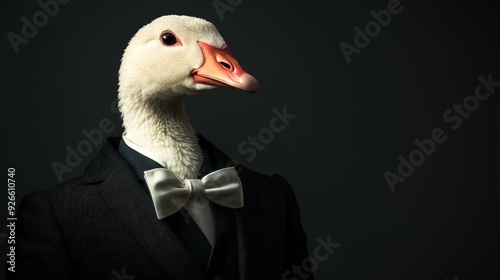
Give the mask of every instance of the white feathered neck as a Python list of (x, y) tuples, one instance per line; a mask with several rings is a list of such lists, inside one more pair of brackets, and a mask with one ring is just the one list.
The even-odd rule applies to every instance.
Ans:
[(203, 157), (196, 133), (189, 121), (185, 113), (183, 102), (183, 97), (175, 100), (156, 100), (139, 104), (122, 100), (121, 111), (122, 109), (125, 131), (124, 136), (130, 142), (144, 150), (163, 166), (171, 170), (180, 176), (186, 179), (197, 178), (198, 172), (202, 163)]
[[(203, 157), (198, 142), (197, 136), (186, 115), (183, 103), (185, 96), (196, 94), (216, 87), (194, 82), (191, 71), (201, 66), (204, 62), (204, 58), (198, 42), (202, 41), (217, 47), (225, 46), (225, 42), (213, 24), (203, 19), (185, 16), (170, 15), (158, 18), (141, 28), (130, 41), (123, 55), (119, 73), (119, 106), (122, 116), (126, 139), (145, 150), (154, 155), (158, 162), (185, 179), (197, 178), (198, 172), (201, 166)], [(183, 43), (179, 46), (171, 47), (163, 45), (160, 40), (162, 34), (167, 31), (175, 33), (176, 37)]]

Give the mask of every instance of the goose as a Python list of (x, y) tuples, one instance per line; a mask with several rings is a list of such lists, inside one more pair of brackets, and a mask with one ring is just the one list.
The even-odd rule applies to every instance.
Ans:
[[(197, 179), (199, 169), (203, 169), (203, 160), (210, 156), (216, 158), (208, 169), (224, 168), (224, 162), (231, 161), (224, 153), (206, 141), (202, 150), (197, 134), (188, 119), (183, 103), (185, 99), (219, 87), (226, 87), (254, 93), (259, 87), (259, 82), (242, 68), (213, 24), (200, 18), (168, 14), (154, 20), (137, 31), (124, 50), (118, 76), (118, 106), (122, 116), (124, 131), (122, 137), (110, 137), (80, 176), (46, 190), (34, 192), (23, 199), (16, 214), (16, 273), (7, 273), (7, 279), (107, 279), (111, 273), (115, 278), (126, 277), (145, 279), (263, 279), (278, 279), (297, 272), (303, 278), (314, 279), (313, 275), (300, 270), (310, 258), (307, 251), (307, 237), (302, 227), (299, 208), (293, 190), (287, 181), (278, 174), (268, 176), (239, 165), (237, 185), (244, 194), (244, 205), (233, 209), (212, 203), (207, 207), (195, 209), (186, 203), (186, 210), (194, 223), (184, 219), (183, 210), (164, 218), (159, 217), (152, 193), (148, 192), (140, 176), (150, 171), (151, 159), (165, 167), (152, 169), (165, 173), (173, 172), (191, 187), (217, 171)], [(120, 147), (135, 150), (134, 155), (146, 160), (144, 166), (135, 167)]]
[(119, 71), (118, 96), (118, 107), (121, 113), (124, 130), (123, 137), (137, 150), (155, 160), (184, 179), (196, 178), (203, 159), (202, 151), (198, 143), (197, 134), (186, 115), (184, 101), (187, 96), (193, 96), (218, 87), (234, 88), (249, 92), (256, 92), (259, 87), (258, 81), (241, 67), (239, 63), (232, 55), (228, 46), (214, 25), (208, 21), (197, 17), (178, 15), (167, 15), (158, 18), (139, 29), (129, 42), (123, 54)]

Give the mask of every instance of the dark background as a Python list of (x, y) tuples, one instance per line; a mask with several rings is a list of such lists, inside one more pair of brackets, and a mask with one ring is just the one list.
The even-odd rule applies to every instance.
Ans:
[[(156, 17), (166, 14), (183, 14), (201, 17), (214, 23), (243, 67), (259, 79), (262, 88), (253, 95), (234, 90), (219, 89), (186, 100), (187, 110), (195, 128), (239, 163), (267, 174), (280, 173), (288, 179), (297, 194), (311, 251), (318, 245), (316, 237), (342, 244), (327, 260), (318, 263), (317, 279), (422, 279), (433, 280), (456, 279), (496, 279), (500, 274), (499, 185), (497, 181), (499, 164), (499, 88), (454, 131), (441, 117), (445, 111), (474, 93), (480, 75), (500, 82), (498, 9), (484, 1), (435, 3), (439, 1), (401, 0), (403, 10), (364, 48), (348, 64), (339, 47), (342, 41), (353, 45), (354, 26), (362, 28), (373, 19), (369, 11), (386, 9), (388, 1), (243, 1), (220, 19), (211, 1), (70, 1), (26, 44), (20, 45), (16, 55), (6, 36), (10, 31), (20, 35), (23, 15), (29, 18), (40, 9), (35, 0), (2, 2), (2, 111), (3, 145), (2, 168), (16, 167), (17, 202), (29, 192), (46, 189), (59, 183), (51, 165), (55, 161), (65, 164), (66, 146), (74, 147), (85, 138), (81, 131), (96, 129), (103, 118), (110, 118), (117, 129), (108, 135), (118, 136), (122, 133), (120, 117), (111, 106), (117, 95), (117, 73), (123, 49), (138, 29)], [(392, 193), (383, 175), (386, 170), (396, 173), (400, 155), (406, 158), (415, 148), (414, 139), (430, 138), (432, 129), (442, 128), (448, 137), (405, 182), (396, 184)], [(298, 116), (251, 161), (237, 150), (239, 144), (269, 125), (274, 108), (281, 109)], [(71, 172), (63, 175), (64, 180), (78, 176), (98, 148)], [(5, 227), (0, 233), (2, 252), (6, 252)], [(2, 198), (2, 215), (6, 218), (6, 194)]]

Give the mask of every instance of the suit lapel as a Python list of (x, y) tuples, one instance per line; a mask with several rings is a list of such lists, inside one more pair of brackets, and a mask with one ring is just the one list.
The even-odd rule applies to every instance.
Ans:
[[(279, 224), (283, 221), (276, 221), (269, 219), (269, 215), (273, 215), (275, 212), (286, 207), (274, 208), (274, 201), (263, 201), (264, 197), (270, 197), (261, 193), (260, 182), (253, 180), (256, 174), (240, 166), (215, 147), (207, 140), (200, 136), (200, 140), (204, 143), (212, 165), (215, 170), (231, 166), (235, 167), (242, 182), (244, 193), (244, 207), (235, 210), (236, 223), (238, 238), (238, 248), (240, 279), (245, 280), (258, 279), (262, 278), (263, 272), (270, 272), (277, 269), (278, 271), (283, 263), (276, 263), (283, 260), (278, 256), (283, 253), (275, 248), (280, 248), (282, 241), (274, 224)], [(262, 267), (267, 262), (268, 267)]]
[(189, 253), (179, 240), (169, 225), (164, 221), (157, 219), (153, 204), (137, 180), (133, 172), (124, 160), (120, 157), (111, 143), (107, 142), (97, 157), (88, 167), (84, 176), (84, 182), (91, 183), (101, 183), (100, 194), (115, 214), (135, 237), (142, 246), (152, 257), (171, 279), (204, 279), (204, 272), (197, 266)]
[(245, 207), (241, 208), (236, 211), (236, 221), (238, 236), (238, 244), (239, 262), (240, 278), (241, 280), (252, 279), (257, 279), (252, 277), (254, 275), (258, 277), (259, 273), (262, 277), (262, 275), (259, 271), (259, 266), (260, 262), (259, 257), (264, 255), (260, 242), (258, 234), (255, 231), (258, 225), (255, 220), (260, 216), (255, 213), (250, 213), (247, 202), (248, 200), (247, 196), (248, 192), (245, 192)]
[(236, 220), (237, 224), (240, 262), (240, 280), (260, 279), (264, 274), (270, 278), (280, 278), (284, 265), (285, 259), (282, 257), (286, 255), (285, 248), (287, 227), (285, 219), (281, 218), (286, 216), (286, 200), (279, 188), (274, 185), (269, 185), (269, 176), (262, 180), (258, 178), (264, 178), (264, 176), (243, 168), (240, 175), (244, 190), (244, 207), (236, 210)]

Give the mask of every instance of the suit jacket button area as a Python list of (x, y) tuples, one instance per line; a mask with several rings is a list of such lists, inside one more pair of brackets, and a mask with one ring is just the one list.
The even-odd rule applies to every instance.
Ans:
[(219, 275), (215, 277), (214, 280), (223, 280), (223, 278)]

